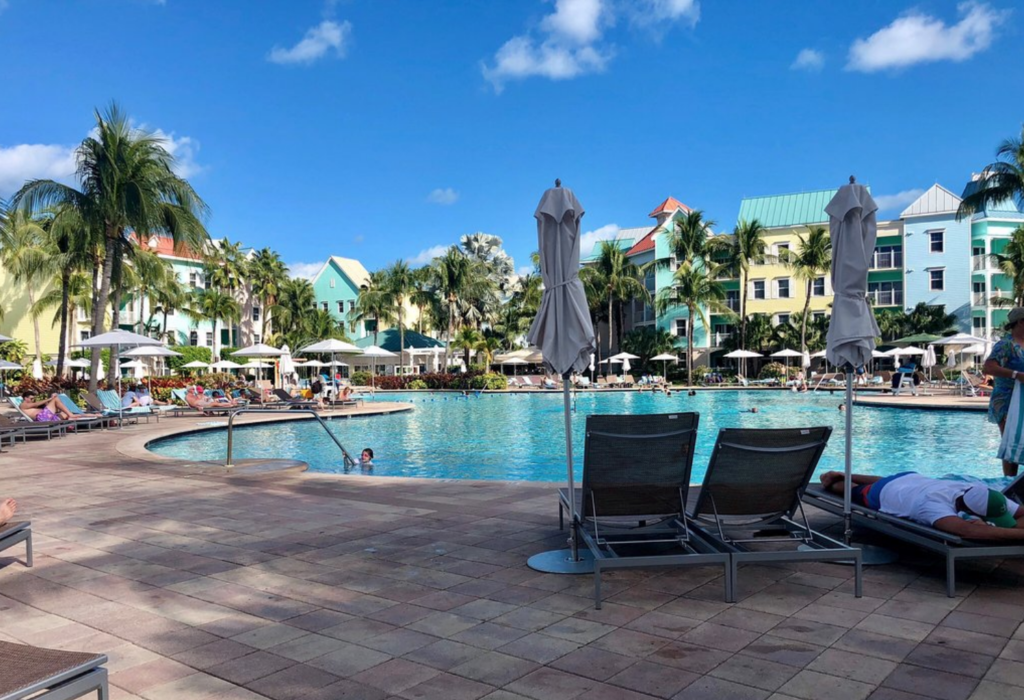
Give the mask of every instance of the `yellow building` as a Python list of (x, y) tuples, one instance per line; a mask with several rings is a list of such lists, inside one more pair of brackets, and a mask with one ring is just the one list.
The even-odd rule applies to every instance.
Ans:
[[(25, 285), (16, 283), (9, 272), (0, 265), (0, 307), (3, 311), (3, 316), (0, 320), (0, 334), (25, 342), (29, 358), (34, 358), (37, 352), (33, 319), (30, 311), (31, 305)], [(59, 324), (53, 322), (56, 309), (45, 311), (38, 319), (39, 337), (39, 351), (43, 354), (55, 358), (59, 348)], [(84, 313), (80, 312), (73, 318), (69, 319), (69, 334), (68, 348), (78, 341), (80, 329), (88, 330), (89, 322)], [(39, 288), (36, 299), (44, 295), (49, 291), (49, 287), (45, 285)]]

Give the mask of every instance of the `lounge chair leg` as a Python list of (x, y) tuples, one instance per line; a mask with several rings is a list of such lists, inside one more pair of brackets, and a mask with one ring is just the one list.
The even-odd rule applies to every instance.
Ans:
[(857, 553), (855, 557), (855, 598), (862, 598), (862, 558), (861, 551), (857, 549)]
[(29, 530), (28, 536), (26, 540), (26, 563), (29, 568), (33, 567), (33, 551), (32, 534)]
[(738, 565), (736, 557), (730, 556), (728, 560), (726, 579), (726, 602), (731, 603), (736, 603), (736, 589), (738, 577)]
[(955, 597), (955, 558), (947, 554), (946, 565), (946, 584), (947, 596), (951, 598)]
[(102, 673), (100, 680), (100, 684), (97, 689), (98, 693), (98, 700), (109, 700), (110, 696), (109, 694), (108, 675), (106, 669), (100, 669)]
[(559, 529), (560, 531), (564, 530), (564, 509), (560, 500), (559, 502), (558, 514), (559, 518)]
[(595, 609), (600, 610), (601, 608), (601, 568), (599, 563), (595, 560), (594, 565)]

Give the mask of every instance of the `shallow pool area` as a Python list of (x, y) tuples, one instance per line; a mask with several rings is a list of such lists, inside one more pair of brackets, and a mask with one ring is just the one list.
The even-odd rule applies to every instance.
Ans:
[[(330, 427), (354, 457), (366, 446), (375, 451), (373, 475), (462, 479), (560, 481), (565, 478), (562, 394), (538, 393), (521, 394), (488, 394), (465, 396), (447, 393), (413, 393), (378, 395), (377, 401), (410, 401), (416, 408), (407, 412), (327, 421)], [(806, 394), (780, 392), (705, 391), (691, 397), (680, 391), (671, 395), (630, 392), (584, 392), (575, 397), (574, 434), (578, 476), (581, 471), (586, 415), (598, 413), (657, 413), (699, 411), (700, 423), (692, 481), (700, 482), (720, 427), (793, 427), (829, 424), (835, 428), (819, 470), (842, 469), (845, 416), (838, 408), (843, 400), (843, 392)], [(969, 476), (1001, 481), (1001, 467), (995, 456), (999, 440), (997, 428), (987, 422), (983, 413), (854, 407), (854, 471), (882, 475), (911, 469), (933, 476)], [(235, 458), (283, 457), (307, 461), (314, 472), (346, 473), (340, 452), (318, 424), (304, 421), (236, 427)], [(156, 440), (147, 448), (160, 455), (189, 460), (224, 460), (227, 431), (214, 430)]]

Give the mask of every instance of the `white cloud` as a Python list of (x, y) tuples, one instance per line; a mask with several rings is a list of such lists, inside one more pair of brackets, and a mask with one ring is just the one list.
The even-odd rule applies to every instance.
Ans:
[(590, 46), (571, 48), (548, 40), (537, 46), (531, 37), (519, 36), (511, 39), (497, 51), (493, 67), (483, 66), (483, 76), (494, 85), (495, 91), (499, 93), (503, 90), (505, 82), (537, 76), (557, 80), (571, 79), (585, 74), (602, 72), (611, 56), (610, 50), (603, 50)]
[(663, 25), (673, 22), (681, 22), (692, 27), (696, 25), (700, 18), (700, 3), (696, 0), (642, 0), (628, 4), (632, 11), (631, 19), (636, 24), (647, 26), (652, 25)]
[(312, 279), (319, 271), (323, 266), (323, 262), (296, 262), (288, 264), (288, 272), (291, 277), (298, 278)]
[(352, 29), (351, 23), (347, 21), (339, 22), (331, 20), (325, 20), (308, 30), (302, 40), (290, 48), (274, 47), (268, 56), (269, 61), (280, 64), (310, 64), (322, 58), (332, 51), (337, 58), (344, 58)]
[(448, 250), (449, 246), (441, 245), (436, 245), (421, 251), (415, 256), (405, 259), (410, 266), (421, 266), (431, 263), (433, 259), (442, 255)]
[(847, 69), (864, 72), (906, 67), (920, 63), (948, 60), (959, 63), (990, 47), (997, 29), (1009, 15), (1008, 11), (996, 10), (984, 2), (961, 2), (957, 7), (960, 21), (948, 27), (942, 20), (913, 9), (865, 39), (857, 39), (850, 48)]
[(15, 193), (28, 179), (51, 179), (72, 184), (76, 167), (73, 147), (58, 145), (32, 144), (20, 144), (9, 147), (0, 147), (0, 197), (8, 197)]
[(547, 17), (541, 22), (541, 26), (544, 30), (561, 36), (581, 44), (588, 44), (600, 38), (601, 34), (601, 24), (607, 17), (603, 0), (557, 0), (555, 12)]
[(926, 191), (920, 188), (916, 188), (902, 191), (891, 195), (883, 195), (875, 196), (874, 199), (880, 211), (897, 210), (901, 210), (915, 201)]
[(516, 273), (521, 277), (534, 274), (535, 272), (533, 265), (524, 265), (517, 268)]
[(801, 70), (809, 72), (820, 72), (824, 65), (824, 56), (822, 52), (809, 48), (805, 48), (800, 51), (790, 67), (793, 70)]
[(196, 156), (201, 147), (198, 141), (188, 136), (175, 137), (174, 132), (168, 133), (159, 128), (152, 131), (153, 135), (162, 140), (164, 149), (175, 159), (173, 170), (179, 177), (188, 178), (201, 172), (205, 169), (196, 160)]
[(459, 193), (452, 188), (435, 188), (427, 197), (427, 201), (435, 204), (446, 205), (454, 204), (459, 198)]
[(580, 240), (580, 253), (581, 257), (586, 257), (591, 253), (598, 242), (604, 240), (611, 240), (616, 238), (619, 232), (620, 228), (617, 224), (611, 223), (594, 230), (583, 233)]

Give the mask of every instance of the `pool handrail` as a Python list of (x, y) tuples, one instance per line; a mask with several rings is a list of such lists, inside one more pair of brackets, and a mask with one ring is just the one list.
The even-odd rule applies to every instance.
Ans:
[(329, 428), (321, 416), (315, 410), (292, 408), (288, 409), (242, 408), (230, 413), (228, 418), (227, 437), (227, 451), (224, 466), (228, 468), (234, 467), (233, 458), (233, 435), (234, 419), (241, 413), (278, 413), (292, 415), (299, 413), (310, 413), (324, 429), (341, 451), (346, 466), (351, 467), (356, 466), (356, 462), (349, 454), (337, 437)]

